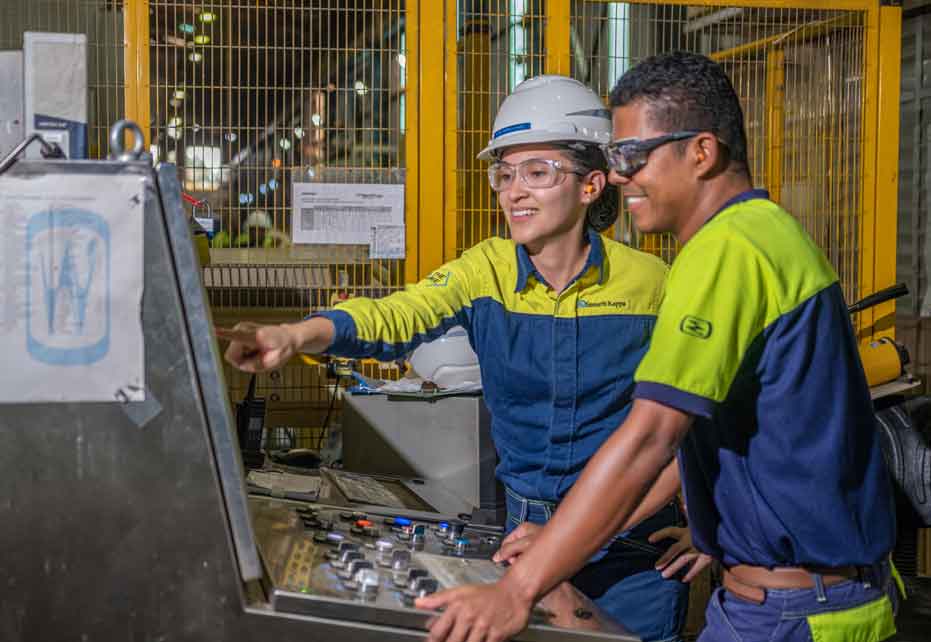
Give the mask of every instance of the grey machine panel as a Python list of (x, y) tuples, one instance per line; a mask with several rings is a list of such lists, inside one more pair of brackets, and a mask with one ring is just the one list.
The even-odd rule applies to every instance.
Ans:
[[(0, 509), (0, 576), (0, 641), (15, 642), (46, 640), (202, 640), (351, 641), (423, 639), (425, 614), (400, 603), (367, 603), (345, 593), (329, 594), (319, 585), (287, 586), (282, 564), (317, 534), (308, 511), (344, 510), (262, 497), (249, 499), (220, 361), (174, 166), (162, 165), (155, 174), (148, 162), (18, 161), (0, 179), (0, 191), (6, 176), (138, 174), (145, 182), (143, 327), (147, 405), (145, 413), (134, 403), (17, 403), (0, 406), (0, 477), (4, 489)], [(517, 639), (612, 640), (633, 638), (589, 630), (600, 618), (580, 619), (578, 632), (534, 624)], [(483, 573), (499, 572), (488, 559), (480, 559), (478, 575), (459, 576), (479, 580)], [(283, 525), (279, 532), (268, 527), (276, 520)], [(425, 528), (439, 529), (423, 515)]]
[(310, 470), (268, 463), (264, 468), (249, 471), (247, 478), (247, 490), (252, 495), (262, 495), (297, 501), (321, 502), (330, 506), (348, 508), (359, 511), (395, 511), (415, 518), (436, 519), (440, 516), (474, 520), (475, 508), (439, 484), (418, 478), (408, 478), (390, 475), (366, 474), (322, 467)]
[(0, 93), (0, 158), (6, 154), (22, 141), (25, 132), (24, 97), (23, 55), (21, 51), (0, 51), (0, 85), (3, 89)]
[(473, 517), (477, 522), (503, 524), (505, 511), (503, 487), (495, 476), (497, 456), (491, 436), (490, 415), (481, 397), (448, 397), (437, 399), (394, 398), (383, 395), (350, 395), (345, 398), (342, 416), (343, 462), (346, 469), (365, 473), (389, 473), (401, 476), (416, 477), (439, 483), (477, 508)]

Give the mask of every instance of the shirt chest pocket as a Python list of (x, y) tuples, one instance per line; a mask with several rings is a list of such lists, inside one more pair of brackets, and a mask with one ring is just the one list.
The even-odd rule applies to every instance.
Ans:
[(583, 330), (581, 334), (580, 373), (583, 394), (629, 396), (632, 389), (634, 372), (648, 349), (655, 321), (654, 317), (638, 316), (612, 316), (607, 318), (597, 317), (583, 319)]

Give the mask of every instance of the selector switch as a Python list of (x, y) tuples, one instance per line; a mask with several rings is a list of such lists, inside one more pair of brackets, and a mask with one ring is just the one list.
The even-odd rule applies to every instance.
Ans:
[(427, 577), (417, 579), (412, 590), (416, 597), (422, 597), (434, 593), (438, 590), (439, 585), (437, 579)]
[(406, 573), (400, 572), (395, 573), (393, 578), (394, 584), (400, 588), (408, 588), (417, 578), (429, 576), (428, 575), (427, 571), (423, 569), (414, 567), (416, 568), (410, 568)]
[(350, 579), (355, 577), (356, 573), (363, 569), (373, 569), (373, 563), (361, 557), (360, 559), (354, 559), (347, 564), (345, 570), (339, 572), (339, 576), (345, 579)]
[(411, 536), (411, 545), (417, 549), (423, 548), (425, 543), (426, 526), (422, 524), (418, 524), (414, 526)]
[(394, 545), (390, 540), (380, 539), (375, 542), (376, 557), (376, 561), (379, 566), (386, 567), (390, 567), (392, 563), (392, 557), (394, 550)]
[(462, 537), (465, 529), (465, 524), (460, 522), (455, 522), (450, 525), (449, 530), (447, 534), (447, 541), (451, 543), (455, 543), (458, 539)]
[(332, 560), (339, 560), (346, 551), (355, 551), (359, 548), (357, 543), (343, 540), (341, 540), (336, 543), (336, 549), (327, 552), (327, 557)]
[(380, 587), (380, 576), (377, 571), (367, 568), (358, 572), (354, 579), (359, 595), (365, 598), (373, 597), (377, 594)]
[(348, 589), (356, 592), (357, 596), (365, 600), (374, 599), (379, 591), (381, 579), (378, 572), (370, 568), (362, 568), (356, 572), (352, 579), (343, 582), (344, 586)]
[(404, 590), (401, 595), (403, 603), (409, 607), (413, 607), (416, 599), (435, 593), (439, 588), (439, 584), (436, 579), (427, 577), (421, 577), (411, 583), (408, 589)]
[(348, 550), (342, 554), (339, 559), (332, 560), (331, 564), (337, 568), (345, 568), (354, 560), (364, 559), (363, 554), (357, 550)]
[(403, 549), (392, 550), (390, 566), (396, 572), (406, 572), (409, 568), (411, 560), (411, 551)]
[[(423, 571), (421, 575), (419, 572), (416, 576), (409, 576), (407, 588), (410, 592), (416, 592), (416, 591), (423, 581), (431, 579), (426, 571)], [(413, 569), (416, 570), (423, 570), (421, 569)]]

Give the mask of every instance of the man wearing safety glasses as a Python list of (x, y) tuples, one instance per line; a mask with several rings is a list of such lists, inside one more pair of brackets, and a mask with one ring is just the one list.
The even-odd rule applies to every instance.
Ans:
[(463, 587), (418, 601), (420, 608), (446, 608), (431, 626), (430, 640), (497, 641), (521, 631), (534, 601), (572, 573), (624, 522), (677, 453), (695, 546), (722, 562), (724, 587), (712, 595), (701, 640), (878, 642), (894, 635), (892, 572), (887, 560), (894, 543), (894, 515), (869, 393), (840, 286), (831, 265), (794, 218), (751, 184), (742, 112), (734, 89), (720, 66), (701, 55), (674, 53), (649, 58), (622, 76), (611, 95), (614, 142), (603, 147), (611, 169), (609, 180), (619, 186), (636, 225), (644, 232), (671, 232), (683, 246), (671, 269), (651, 346), (638, 368), (632, 411), (589, 463), (546, 527), (501, 552), (516, 558), (504, 578), (495, 585)]

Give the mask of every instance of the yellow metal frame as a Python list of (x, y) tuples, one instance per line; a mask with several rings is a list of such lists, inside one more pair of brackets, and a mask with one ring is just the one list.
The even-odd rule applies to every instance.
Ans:
[(768, 190), (772, 199), (777, 202), (781, 202), (781, 195), (783, 179), (784, 140), (785, 64), (785, 50), (780, 48), (767, 52), (766, 67), (765, 105), (766, 113), (766, 137), (767, 145), (765, 163)]
[(137, 123), (143, 133), (146, 149), (149, 145), (151, 113), (150, 108), (150, 91), (151, 87), (149, 55), (149, 0), (126, 0), (124, 7), (124, 44), (125, 106), (126, 118)]
[[(896, 251), (899, 137), (899, 100), (901, 65), (901, 26), (902, 12), (900, 7), (881, 7), (874, 3), (867, 14), (867, 41), (864, 53), (864, 105), (862, 158), (863, 162), (863, 185), (860, 239), (860, 268), (859, 293), (862, 297), (894, 284), (896, 275)], [(858, 328), (861, 341), (868, 342), (885, 336), (894, 337), (895, 302), (891, 301), (860, 312), (858, 316)]]
[(545, 30), (544, 35), (546, 50), (544, 66), (546, 74), (570, 75), (571, 48), (570, 33), (570, 14), (571, 4), (570, 0), (546, 0)]
[(419, 224), (420, 201), (419, 196), (419, 170), (421, 166), (420, 149), (420, 93), (421, 82), (419, 72), (421, 68), (420, 23), (420, 1), (414, 1), (407, 4), (406, 31), (406, 39), (405, 94), (406, 98), (405, 147), (406, 170), (405, 179), (405, 243), (406, 247), (405, 274), (405, 282), (413, 282), (419, 279), (419, 249), (420, 245)]
[[(662, 4), (667, 5), (702, 6), (710, 6), (714, 7), (731, 6), (746, 8), (759, 8), (821, 10), (867, 11), (879, 7), (879, 0), (740, 0), (729, 2), (722, 0), (622, 0), (629, 4), (648, 5)], [(606, 3), (615, 2), (620, 0), (594, 0)]]
[[(408, 60), (414, 60), (414, 73), (407, 71), (407, 149), (406, 218), (408, 257), (406, 264), (406, 280), (411, 283), (424, 277), (450, 257), (449, 246), (455, 244), (455, 137), (448, 132), (455, 132), (455, 95), (448, 95), (447, 84), (452, 76), (452, 88), (456, 87), (455, 39), (456, 1), (417, 0), (408, 3), (407, 28)], [(445, 52), (441, 58), (443, 64), (428, 64), (424, 53)]]
[(857, 19), (854, 14), (829, 19), (803, 26), (784, 33), (771, 36), (729, 49), (710, 54), (710, 58), (719, 61), (730, 59), (771, 47), (780, 48), (788, 44), (803, 40), (819, 37), (837, 29), (855, 24)]
[(446, 8), (446, 54), (444, 58), (446, 70), (445, 83), (445, 126), (443, 138), (445, 153), (444, 165), (445, 171), (445, 201), (443, 209), (443, 252), (442, 263), (456, 257), (457, 246), (458, 178), (457, 170), (458, 156), (458, 111), (459, 101), (458, 46), (457, 17), (458, 11), (457, 0), (445, 0)]

